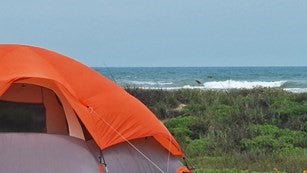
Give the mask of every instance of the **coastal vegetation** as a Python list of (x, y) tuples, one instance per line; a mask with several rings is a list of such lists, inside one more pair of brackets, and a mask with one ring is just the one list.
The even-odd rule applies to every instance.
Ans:
[(195, 172), (199, 173), (216, 172), (301, 172), (307, 168), (307, 93), (302, 93), (298, 94), (287, 92), (281, 89), (258, 88), (250, 90), (230, 90), (226, 91), (218, 90), (172, 90), (168, 91), (164, 90), (147, 90), (138, 88), (128, 87), (125, 89), (131, 94), (139, 99), (153, 111), (156, 115), (166, 126), (179, 142), (186, 155), (186, 160), (191, 167), (195, 167)]

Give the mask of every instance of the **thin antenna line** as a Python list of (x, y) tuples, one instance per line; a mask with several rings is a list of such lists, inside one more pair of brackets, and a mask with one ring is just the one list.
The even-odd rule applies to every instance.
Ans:
[(107, 66), (105, 62), (103, 62), (103, 64), (106, 69), (110, 75), (111, 78), (116, 84), (117, 82), (112, 73), (108, 66)]
[(116, 129), (110, 124), (101, 117), (99, 116), (98, 115), (96, 111), (92, 109), (92, 112), (98, 117), (106, 124), (114, 131), (123, 139), (133, 148), (147, 160), (154, 166), (162, 173), (165, 173), (160, 167), (149, 158), (141, 151), (127, 139)]
[[(168, 157), (167, 162), (167, 166), (166, 170), (167, 168), (166, 173), (168, 173), (169, 169), (170, 153), (169, 149), (168, 151)], [(171, 137), (169, 132), (169, 143), (168, 147), (170, 148), (171, 142)]]

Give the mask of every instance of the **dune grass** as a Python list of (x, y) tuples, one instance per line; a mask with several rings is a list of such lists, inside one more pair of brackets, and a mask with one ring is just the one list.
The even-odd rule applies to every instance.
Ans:
[(279, 89), (268, 89), (260, 88), (249, 90), (214, 91), (194, 90), (175, 90), (171, 91), (159, 90), (147, 90), (136, 88), (126, 88), (127, 91), (139, 99), (153, 111), (159, 119), (161, 119), (178, 141), (186, 154), (191, 166), (194, 166), (197, 173), (218, 172), (301, 172), (307, 168), (307, 93), (296, 94), (287, 92)]

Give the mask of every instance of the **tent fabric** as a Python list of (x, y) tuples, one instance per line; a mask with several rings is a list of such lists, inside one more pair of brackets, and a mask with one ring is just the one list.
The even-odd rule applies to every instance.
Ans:
[[(0, 146), (1, 150), (0, 155), (1, 160), (0, 165), (0, 172), (17, 173), (23, 172), (30, 173), (55, 173), (99, 173), (99, 159), (100, 153), (99, 149), (93, 140), (87, 141), (65, 135), (46, 134), (34, 133), (0, 133)], [(103, 156), (109, 172), (114, 173), (162, 173), (158, 169), (151, 164), (145, 159), (126, 142), (125, 142), (109, 147), (103, 151)], [(183, 173), (176, 170), (183, 170), (180, 158), (172, 155), (169, 156), (169, 152), (160, 145), (156, 140), (151, 137), (132, 140), (130, 141), (152, 160), (163, 172), (176, 173)], [(103, 167), (103, 172), (106, 172), (105, 167)]]
[(68, 129), (67, 128), (67, 124), (63, 109), (63, 108), (58, 101), (54, 92), (45, 88), (42, 88), (42, 94), (43, 102), (45, 106), (46, 110), (46, 127), (47, 133), (60, 134), (67, 134)]
[(5, 44), (0, 46), (0, 96), (14, 83), (28, 83), (43, 86), (53, 91), (62, 99), (64, 98), (76, 113), (100, 148), (104, 149), (119, 143), (134, 139), (153, 136), (161, 145), (174, 155), (184, 156), (177, 142), (166, 128), (147, 107), (116, 84), (92, 69), (68, 57), (48, 50), (32, 46)]
[(65, 135), (61, 135), (38, 133), (0, 133), (0, 149), (1, 147), (0, 156), (0, 172), (3, 173), (70, 173), (98, 173), (98, 162), (94, 155), (90, 152), (86, 142), (83, 140)]
[[(123, 172), (128, 173), (161, 173), (161, 171), (147, 160), (139, 153), (130, 146), (127, 142), (125, 142), (112, 146), (102, 151), (102, 154), (104, 158), (107, 168), (110, 173), (119, 173)], [(182, 167), (182, 163), (180, 162), (180, 158), (170, 155), (168, 151), (161, 146), (153, 137), (144, 138), (131, 140), (131, 143), (139, 149), (143, 153), (148, 157), (165, 173), (177, 173), (178, 168)], [(99, 151), (97, 147), (93, 141), (88, 141), (88, 145), (91, 151), (96, 154), (95, 157), (98, 158), (99, 156)], [(106, 172), (105, 166), (103, 172)]]

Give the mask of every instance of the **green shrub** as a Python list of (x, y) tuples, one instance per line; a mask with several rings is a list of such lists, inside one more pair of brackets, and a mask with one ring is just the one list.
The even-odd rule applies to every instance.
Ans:
[[(286, 92), (281, 89), (262, 88), (224, 91), (184, 90), (175, 90), (171, 91), (159, 90), (144, 90), (136, 88), (127, 88), (127, 91), (138, 98), (152, 110), (165, 124), (177, 140), (188, 157), (195, 163), (198, 168), (205, 168), (196, 171), (227, 172), (242, 172), (241, 170), (264, 172), (277, 172), (281, 171), (292, 172), (302, 172), (306, 167), (307, 160), (306, 145), (307, 121), (307, 93), (297, 94)], [(183, 109), (176, 109), (180, 104), (184, 104)]]
[(167, 109), (166, 105), (164, 103), (160, 102), (159, 102), (154, 105), (155, 106), (150, 107), (152, 111), (156, 114), (158, 118), (163, 119), (168, 118)]
[(249, 151), (257, 153), (279, 153), (284, 151), (288, 151), (296, 149), (299, 147), (306, 148), (307, 146), (307, 133), (302, 131), (297, 131), (286, 129), (279, 129), (278, 127), (271, 125), (252, 125), (251, 128), (252, 133), (253, 137), (249, 139), (242, 139), (243, 148)]
[(213, 105), (208, 108), (206, 112), (206, 113), (210, 115), (210, 118), (213, 118), (216, 123), (218, 123), (223, 124), (228, 122), (226, 121), (231, 121), (232, 117), (237, 113), (235, 107), (221, 104), (219, 105)]
[(201, 117), (205, 115), (206, 107), (206, 105), (200, 104), (190, 104), (186, 106), (185, 106), (182, 111), (183, 115), (188, 116)]
[(166, 127), (171, 128), (175, 128), (179, 127), (181, 128), (185, 128), (189, 129), (192, 125), (196, 123), (197, 119), (195, 117), (191, 116), (178, 116), (180, 117), (173, 118), (165, 122)]
[(166, 126), (175, 137), (181, 145), (183, 147), (185, 147), (189, 143), (191, 139), (190, 136), (192, 135), (192, 131), (190, 129), (197, 120), (196, 121), (195, 117), (189, 116), (178, 116), (180, 117), (173, 118), (165, 122), (165, 124)]
[(307, 132), (307, 122), (304, 122), (304, 124), (302, 124), (301, 130), (305, 132)]
[(178, 141), (182, 148), (185, 148), (187, 144), (191, 141), (190, 137), (189, 137), (192, 132), (188, 128), (180, 127), (176, 127), (174, 128), (169, 128), (169, 130), (174, 136), (177, 141)]
[(274, 138), (277, 137), (278, 134), (280, 129), (277, 127), (273, 125), (251, 125), (250, 128), (254, 136), (266, 135), (270, 135), (274, 137)]
[(198, 156), (205, 155), (205, 154), (209, 152), (207, 151), (212, 149), (214, 145), (213, 141), (212, 141), (208, 138), (200, 138), (202, 139), (197, 139), (190, 141), (191, 142), (187, 145), (186, 152), (191, 156)]
[(251, 152), (256, 153), (270, 153), (277, 149), (279, 146), (278, 147), (278, 142), (273, 136), (269, 135), (262, 135), (251, 139), (243, 139), (242, 141), (244, 148)]
[(307, 149), (307, 133), (302, 131), (297, 131), (286, 129), (280, 129), (279, 134), (279, 141), (282, 142), (292, 144), (297, 147), (306, 147)]
[(288, 95), (282, 95), (275, 97), (272, 101), (272, 107), (275, 108), (275, 113), (277, 113), (279, 115), (290, 115), (288, 116), (295, 115), (302, 115), (307, 113), (307, 106), (306, 102), (301, 103), (297, 102), (295, 102), (294, 97), (292, 97)]

